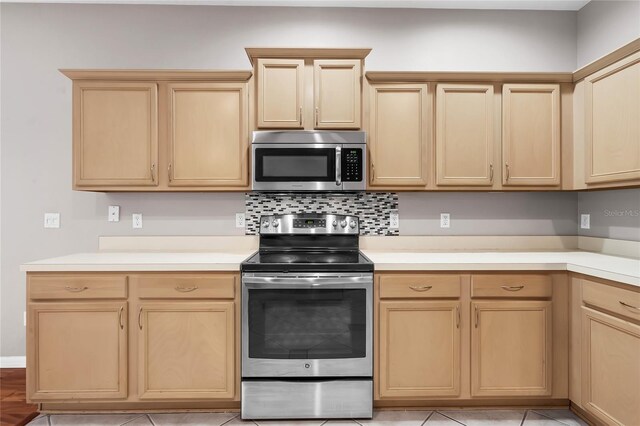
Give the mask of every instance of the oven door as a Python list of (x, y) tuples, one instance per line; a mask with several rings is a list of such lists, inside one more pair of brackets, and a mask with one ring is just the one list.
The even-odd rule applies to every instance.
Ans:
[(242, 376), (246, 378), (261, 377), (372, 377), (372, 299), (373, 273), (321, 274), (276, 274), (246, 273), (242, 279)]
[(341, 163), (341, 144), (268, 144), (252, 144), (252, 162), (253, 166), (252, 189), (258, 191), (341, 191), (343, 188), (340, 169)]

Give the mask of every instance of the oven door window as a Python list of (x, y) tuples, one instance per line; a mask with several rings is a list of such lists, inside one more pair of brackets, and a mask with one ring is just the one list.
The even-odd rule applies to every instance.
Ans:
[(294, 182), (315, 181), (322, 182), (335, 180), (335, 149), (331, 148), (257, 148), (255, 152), (255, 181), (260, 182)]
[(364, 358), (366, 354), (366, 289), (333, 289), (329, 290), (301, 289), (281, 290), (249, 290), (248, 306), (249, 358), (278, 359), (319, 359)]

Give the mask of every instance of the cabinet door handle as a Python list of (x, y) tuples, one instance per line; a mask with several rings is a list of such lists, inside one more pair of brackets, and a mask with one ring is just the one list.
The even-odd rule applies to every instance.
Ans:
[(494, 174), (493, 164), (490, 164), (490, 182), (493, 182)]
[(461, 321), (460, 307), (458, 306), (456, 306), (456, 327), (459, 328), (460, 328), (460, 319)]
[(507, 291), (511, 291), (513, 292), (522, 290), (525, 286), (524, 285), (516, 286), (509, 286), (503, 285), (505, 286), (501, 286), (501, 288)]
[(65, 289), (70, 292), (77, 293), (82, 292), (88, 289), (88, 287), (87, 286), (81, 287), (77, 287), (65, 286)]
[(142, 330), (142, 312), (143, 310), (141, 306), (139, 309), (138, 317), (138, 321), (139, 329)]
[(422, 292), (430, 290), (433, 287), (431, 286), (409, 286), (409, 288), (415, 291)]
[(302, 126), (303, 119), (302, 116), (302, 106), (300, 106), (299, 109), (299, 125)]
[(172, 169), (171, 162), (168, 166), (168, 179), (170, 183), (172, 180), (171, 167)]
[(315, 109), (315, 127), (319, 126), (318, 125), (319, 117), (319, 109), (317, 106)]
[(640, 308), (632, 305), (630, 305), (622, 301), (619, 301), (620, 304), (625, 307), (631, 309), (638, 311), (640, 311)]
[(479, 323), (479, 312), (477, 307), (478, 306), (474, 307), (475, 313), (475, 328), (477, 328)]
[(124, 306), (121, 306), (119, 310), (118, 319), (119, 324), (121, 329), (124, 329), (124, 324), (122, 320), (122, 316), (124, 308)]
[(508, 181), (510, 177), (510, 169), (508, 163), (505, 163), (506, 173), (506, 180)]
[(372, 173), (372, 181), (375, 180), (375, 166), (373, 162), (371, 163)]
[(188, 287), (176, 286), (175, 289), (176, 291), (185, 293), (194, 291), (198, 289), (198, 288), (197, 284), (196, 286)]

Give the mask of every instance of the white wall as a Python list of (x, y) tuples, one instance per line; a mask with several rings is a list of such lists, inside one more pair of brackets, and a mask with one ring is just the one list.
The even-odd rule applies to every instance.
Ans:
[(640, 0), (611, 1), (597, 0), (592, 0), (577, 13), (577, 69), (597, 59), (639, 37), (640, 37)]

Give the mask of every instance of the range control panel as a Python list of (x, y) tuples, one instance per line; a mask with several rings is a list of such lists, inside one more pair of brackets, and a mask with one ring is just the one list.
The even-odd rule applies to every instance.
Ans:
[(358, 216), (325, 214), (319, 213), (301, 213), (297, 214), (269, 215), (261, 216), (260, 221), (260, 235), (279, 234), (352, 234), (356, 235), (359, 234), (359, 221)]
[(316, 218), (308, 218), (306, 219), (293, 219), (293, 228), (326, 228), (326, 219)]
[(343, 148), (342, 153), (342, 160), (341, 164), (342, 174), (342, 180), (348, 182), (359, 182), (363, 180), (363, 175), (362, 171), (363, 165), (363, 148)]

